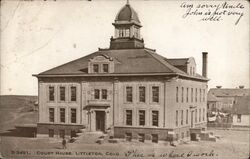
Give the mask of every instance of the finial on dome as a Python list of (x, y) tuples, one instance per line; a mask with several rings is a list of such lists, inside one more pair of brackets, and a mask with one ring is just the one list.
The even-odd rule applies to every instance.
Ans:
[(127, 0), (127, 5), (129, 5), (129, 0)]

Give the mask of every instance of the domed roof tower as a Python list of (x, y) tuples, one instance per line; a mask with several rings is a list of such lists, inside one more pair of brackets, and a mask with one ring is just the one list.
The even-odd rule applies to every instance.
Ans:
[(116, 17), (115, 22), (124, 21), (130, 22), (134, 22), (138, 24), (139, 25), (140, 25), (140, 21), (138, 17), (138, 15), (135, 11), (130, 5), (128, 2), (118, 13)]
[(113, 24), (115, 28), (115, 37), (111, 37), (110, 48), (111, 49), (129, 49), (140, 48), (144, 48), (144, 43), (142, 38), (141, 37), (140, 33), (140, 29), (142, 26), (138, 17), (138, 15), (134, 9), (131, 6), (127, 0), (127, 4), (124, 6), (122, 8), (118, 13)]

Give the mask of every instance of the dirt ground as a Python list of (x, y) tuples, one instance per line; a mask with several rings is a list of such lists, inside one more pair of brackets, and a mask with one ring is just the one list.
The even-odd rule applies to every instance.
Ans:
[(205, 141), (195, 142), (191, 142), (184, 144), (180, 144), (175, 147), (161, 143), (157, 144), (148, 143), (128, 142), (122, 142), (115, 144), (107, 143), (101, 144), (93, 144), (71, 143), (67, 143), (67, 149), (62, 149), (61, 139), (50, 139), (15, 137), (1, 137), (1, 152), (3, 157), (10, 158), (47, 158), (45, 159), (54, 158), (123, 158), (159, 158), (163, 159), (172, 158), (184, 159), (182, 158), (196, 159), (200, 158), (205, 159), (245, 159), (249, 158), (249, 131), (229, 130), (210, 130), (216, 135), (222, 137), (216, 141), (218, 142), (209, 142)]

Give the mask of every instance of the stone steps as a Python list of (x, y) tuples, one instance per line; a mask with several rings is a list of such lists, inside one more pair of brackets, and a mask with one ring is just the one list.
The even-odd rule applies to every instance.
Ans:
[(216, 138), (212, 133), (204, 131), (205, 132), (201, 132), (199, 135), (200, 139), (203, 141), (212, 141), (216, 142)]
[(77, 135), (79, 135), (76, 140), (75, 143), (80, 143), (91, 144), (95, 143), (99, 140), (101, 136), (104, 136), (104, 133), (102, 132), (84, 132), (80, 133), (77, 133)]

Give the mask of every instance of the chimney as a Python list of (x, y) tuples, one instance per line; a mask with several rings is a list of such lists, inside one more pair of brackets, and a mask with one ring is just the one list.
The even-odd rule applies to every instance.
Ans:
[(202, 76), (207, 78), (207, 54), (209, 53), (205, 52), (202, 52)]
[(239, 87), (240, 89), (244, 89), (244, 85), (240, 85)]
[(222, 86), (216, 86), (217, 90), (218, 89), (222, 88)]

